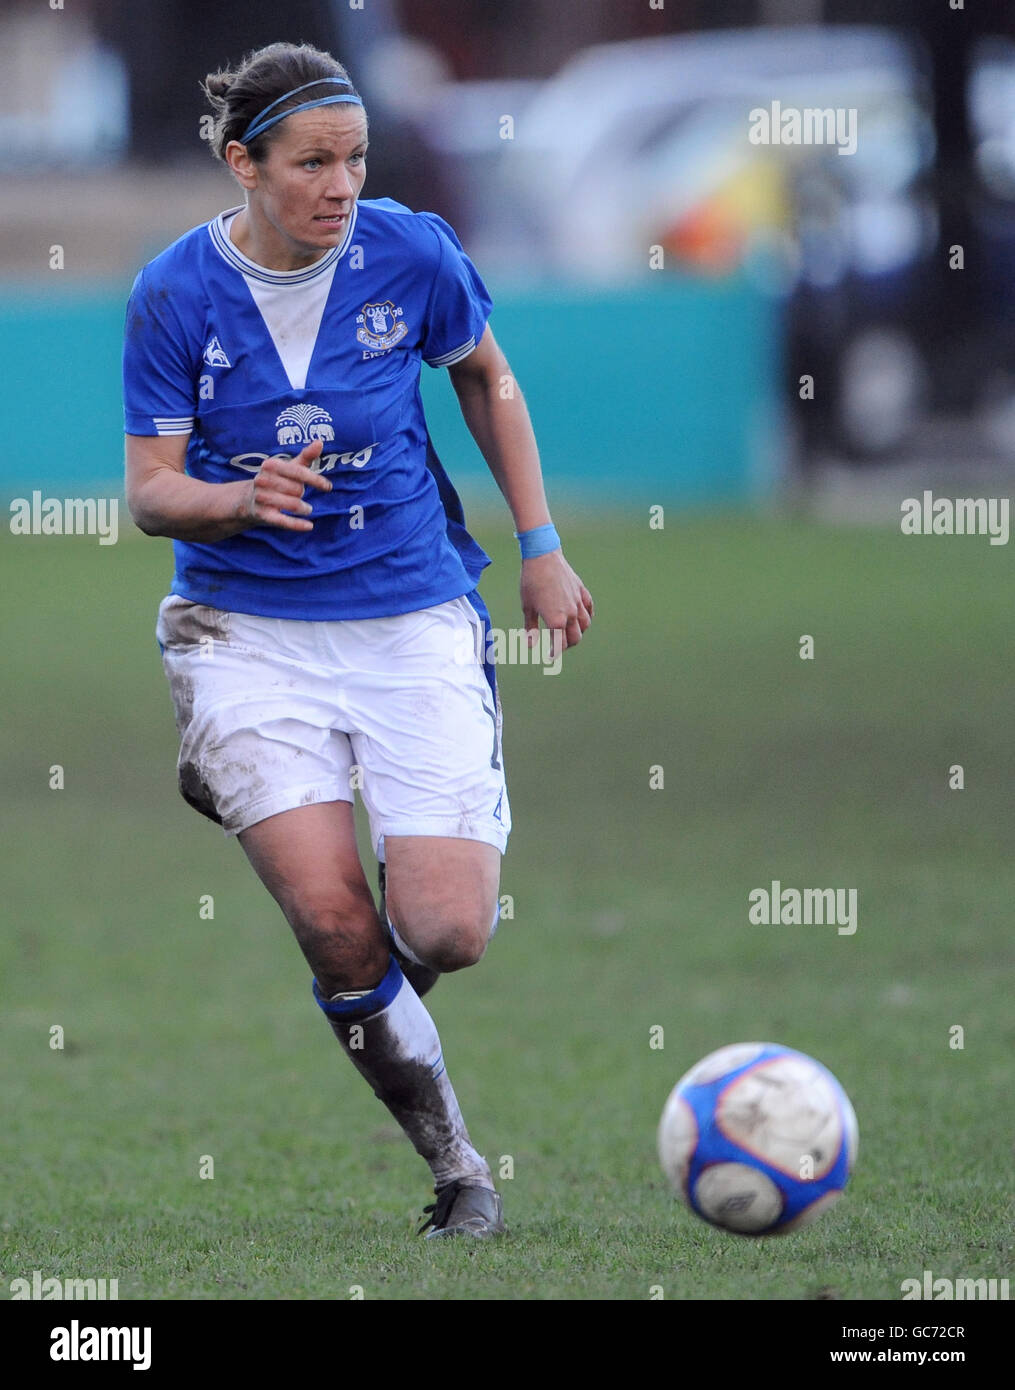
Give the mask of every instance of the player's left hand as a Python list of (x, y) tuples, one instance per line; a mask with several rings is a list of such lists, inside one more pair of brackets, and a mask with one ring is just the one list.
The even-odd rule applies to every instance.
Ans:
[(558, 549), (543, 555), (523, 560), (520, 586), (522, 610), (529, 646), (538, 643), (539, 618), (552, 633), (552, 655), (555, 660), (566, 648), (576, 645), (589, 626), (594, 615), (594, 605), (590, 593), (564, 558), (562, 550)]

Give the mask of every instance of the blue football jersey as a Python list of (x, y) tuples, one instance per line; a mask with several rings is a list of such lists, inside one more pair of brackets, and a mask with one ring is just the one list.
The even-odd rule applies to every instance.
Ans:
[(469, 355), (481, 339), (493, 302), (451, 227), (434, 213), (415, 213), (388, 198), (356, 202), (342, 243), (308, 268), (283, 272), (265, 269), (241, 254), (228, 235), (235, 208), (189, 232), (143, 268), (135, 281), (125, 318), (124, 387), (126, 433), (141, 435), (187, 435), (186, 472), (209, 483), (249, 478), (273, 454), (294, 457), (312, 440), (324, 441), (317, 467), (332, 483), (331, 493), (307, 490), (315, 529), (303, 533), (262, 525), (213, 543), (174, 541), (175, 571), (170, 592), (211, 606), (270, 617), (327, 620), (389, 616), (438, 604), (472, 591), (490, 559), (466, 531), (460, 500), (437, 457), (426, 426), (419, 387), (420, 363), (447, 367)]

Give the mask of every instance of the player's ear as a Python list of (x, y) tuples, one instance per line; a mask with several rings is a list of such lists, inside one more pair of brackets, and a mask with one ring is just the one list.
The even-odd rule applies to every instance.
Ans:
[(224, 158), (234, 176), (244, 189), (254, 189), (258, 183), (258, 167), (249, 154), (245, 146), (238, 141), (233, 140), (228, 143), (223, 153)]

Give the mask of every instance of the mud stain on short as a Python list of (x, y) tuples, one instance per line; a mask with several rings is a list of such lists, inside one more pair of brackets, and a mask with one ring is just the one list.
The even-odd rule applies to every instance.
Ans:
[(179, 789), (182, 796), (193, 808), (217, 824), (222, 825), (222, 820), (216, 809), (212, 790), (204, 779), (199, 768), (192, 763), (181, 763), (178, 770)]
[(170, 681), (170, 691), (174, 707), (177, 729), (181, 739), (192, 721), (195, 693), (194, 680), (189, 674), (179, 673)]
[(199, 645), (204, 640), (211, 639), (216, 642), (228, 643), (230, 612), (184, 600), (180, 600), (166, 607), (163, 614), (164, 626), (171, 645)]

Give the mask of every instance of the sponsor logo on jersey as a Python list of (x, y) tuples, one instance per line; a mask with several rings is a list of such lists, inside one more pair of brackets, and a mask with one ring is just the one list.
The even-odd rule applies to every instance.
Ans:
[(357, 327), (356, 338), (363, 346), (374, 351), (383, 351), (392, 348), (406, 336), (408, 330), (403, 318), (403, 310), (388, 299), (382, 303), (366, 303), (356, 318)]
[[(363, 468), (370, 461), (373, 451), (377, 446), (377, 441), (357, 451), (349, 451), (341, 453), (323, 453), (307, 465), (313, 472), (329, 472), (337, 466), (349, 466), (353, 468)], [(262, 452), (247, 452), (228, 459), (229, 464), (251, 473), (257, 473), (269, 455)], [(277, 457), (292, 458), (292, 454), (282, 454)]]
[(335, 439), (335, 433), (332, 418), (328, 412), (321, 407), (306, 402), (289, 407), (282, 411), (275, 422), (279, 445), (297, 445), (304, 446), (317, 440), (330, 441)]
[(221, 345), (217, 335), (211, 337), (203, 353), (203, 359), (206, 364), (213, 367), (232, 367), (228, 357)]

